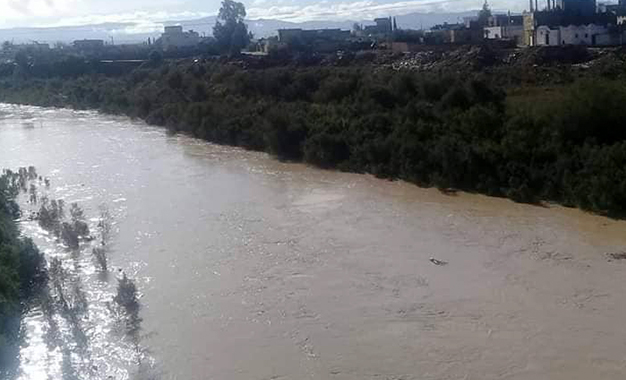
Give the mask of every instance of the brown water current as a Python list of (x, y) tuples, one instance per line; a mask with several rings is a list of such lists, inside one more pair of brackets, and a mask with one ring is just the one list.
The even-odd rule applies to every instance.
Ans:
[[(91, 308), (81, 321), (87, 340), (87, 355), (76, 354), (71, 334), (59, 327), (67, 349), (65, 362), (71, 364), (78, 379), (134, 379), (134, 365), (148, 361), (161, 379), (247, 380), (252, 379), (425, 379), (568, 379), (626, 379), (626, 260), (612, 260), (605, 254), (626, 251), (626, 223), (556, 206), (542, 207), (516, 204), (508, 200), (468, 194), (444, 195), (436, 190), (359, 175), (320, 170), (299, 164), (281, 163), (267, 155), (213, 144), (185, 136), (167, 136), (164, 131), (129, 119), (86, 112), (0, 105), (0, 168), (32, 165), (51, 180), (50, 196), (80, 203), (89, 217), (96, 217), (101, 204), (107, 205), (114, 219), (109, 278), (97, 274), (89, 254), (74, 259), (32, 222), (22, 222), (23, 233), (34, 238), (49, 258), (61, 257), (79, 280)], [(37, 308), (25, 318), (26, 344), (21, 353), (22, 380), (57, 379), (63, 372), (63, 349), (47, 346), (44, 337), (50, 326)], [(117, 334), (105, 304), (112, 299), (120, 270), (136, 280), (140, 293), (142, 325), (141, 351)], [(449, 263), (434, 266), (430, 257)]]

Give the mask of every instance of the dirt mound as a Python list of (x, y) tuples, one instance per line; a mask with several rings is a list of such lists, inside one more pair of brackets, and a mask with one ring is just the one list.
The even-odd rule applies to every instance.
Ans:
[(595, 56), (585, 46), (541, 46), (539, 47), (533, 47), (521, 50), (515, 53), (510, 60), (512, 64), (527, 66), (540, 65), (540, 66), (566, 64), (578, 64), (590, 61)]
[(405, 56), (390, 65), (396, 70), (439, 71), (451, 71), (462, 72), (479, 70), (496, 64), (500, 61), (497, 52), (487, 46), (474, 46), (467, 45), (446, 51), (422, 51)]

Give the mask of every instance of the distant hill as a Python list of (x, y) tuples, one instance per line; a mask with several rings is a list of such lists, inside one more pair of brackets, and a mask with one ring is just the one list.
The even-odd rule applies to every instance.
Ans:
[[(118, 44), (123, 43), (133, 43), (143, 41), (150, 37), (156, 37), (160, 35), (162, 26), (171, 25), (182, 25), (185, 30), (190, 29), (209, 35), (216, 20), (215, 16), (191, 20), (167, 21), (156, 23), (151, 27), (132, 23), (109, 23), (75, 26), (52, 27), (46, 28), (22, 28), (0, 29), (0, 41), (12, 41), (16, 43), (35, 41), (52, 43), (57, 42), (69, 42), (79, 39), (101, 39)], [(278, 29), (287, 28), (319, 29), (332, 28), (351, 29), (355, 23), (368, 24), (373, 24), (373, 20), (319, 21), (309, 21), (297, 23), (279, 20), (265, 19), (247, 20), (250, 31), (257, 37), (265, 37), (275, 35)], [(426, 29), (445, 22), (452, 23), (461, 21), (463, 17), (476, 15), (477, 11), (449, 13), (414, 13), (396, 16), (398, 27), (408, 29)]]

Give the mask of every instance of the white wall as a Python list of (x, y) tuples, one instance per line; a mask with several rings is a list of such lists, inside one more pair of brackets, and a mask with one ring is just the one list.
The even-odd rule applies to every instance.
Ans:
[(595, 44), (594, 36), (607, 34), (608, 30), (606, 27), (593, 24), (577, 26), (574, 25), (562, 26), (552, 29), (546, 26), (541, 26), (536, 29), (536, 45), (548, 45), (552, 46), (561, 45), (587, 45), (591, 46)]
[(594, 35), (605, 34), (608, 32), (606, 27), (593, 24), (577, 26), (572, 25), (565, 27), (560, 27), (561, 35), (561, 44), (570, 45), (594, 45)]
[(541, 26), (536, 29), (536, 37), (535, 46), (557, 46), (561, 44), (561, 37), (559, 29), (551, 29), (546, 26)]
[(485, 27), (484, 29), (485, 33), (485, 37), (488, 39), (501, 39), (505, 36), (503, 36), (504, 30), (503, 32), (503, 27), (497, 26), (493, 27)]

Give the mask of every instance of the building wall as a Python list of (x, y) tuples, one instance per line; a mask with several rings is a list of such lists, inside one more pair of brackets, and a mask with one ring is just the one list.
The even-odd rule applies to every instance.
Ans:
[(161, 39), (162, 46), (164, 50), (167, 50), (178, 47), (188, 47), (197, 45), (201, 41), (198, 33), (191, 30), (187, 32), (182, 32), (182, 27), (166, 27), (165, 32), (162, 34)]
[(532, 46), (536, 45), (535, 25), (534, 14), (533, 12), (527, 12), (529, 13), (524, 13), (523, 18), (523, 39), (522, 44), (528, 46)]
[(183, 33), (183, 29), (182, 26), (168, 26), (164, 27), (164, 33), (167, 34), (179, 34)]
[(391, 18), (378, 18), (374, 20), (379, 31), (381, 33), (385, 34), (390, 33), (393, 31), (392, 22)]
[(566, 12), (584, 15), (593, 15), (596, 11), (596, 0), (556, 0), (557, 7), (559, 7)]
[(596, 44), (595, 36), (608, 33), (607, 27), (591, 24), (590, 25), (572, 26), (560, 27), (561, 45), (587, 45), (591, 46)]
[(486, 27), (484, 28), (485, 32), (485, 39), (504, 39), (515, 40), (518, 45), (523, 43), (524, 30), (523, 26), (519, 25), (513, 25), (509, 26)]
[(484, 39), (484, 34), (483, 36), (484, 31), (481, 29), (473, 30), (475, 29), (459, 29), (455, 30), (450, 30), (449, 37), (449, 43), (478, 43)]
[(519, 45), (523, 44), (524, 38), (524, 29), (522, 25), (512, 25), (505, 28), (504, 33), (505, 38), (511, 40), (515, 41), (516, 44)]
[(303, 34), (303, 30), (301, 29), (282, 29), (278, 31), (279, 41), (283, 43), (291, 43), (295, 40), (301, 39)]
[(541, 26), (536, 29), (536, 37), (535, 46), (559, 46), (561, 41), (560, 29), (556, 28), (552, 29), (546, 26)]
[(617, 31), (613, 33), (608, 33), (600, 34), (596, 35), (595, 42), (596, 46), (611, 46), (622, 45), (626, 43), (626, 31), (618, 32)]
[(499, 26), (493, 26), (491, 27), (486, 27), (484, 28), (485, 34), (485, 38), (488, 39), (500, 39), (505, 38), (504, 36), (505, 30), (504, 32), (505, 27)]
[(551, 28), (547, 26), (541, 26), (536, 29), (536, 45), (539, 46), (578, 45), (586, 45), (590, 46), (597, 45), (608, 45), (611, 38), (608, 34), (608, 29), (603, 26), (591, 24), (589, 25), (573, 26), (575, 25), (555, 27)]

